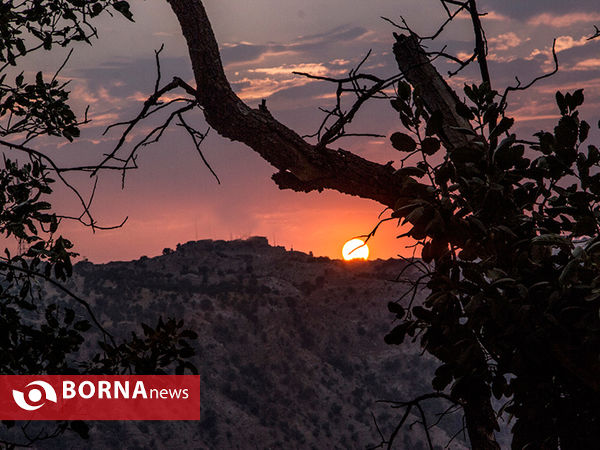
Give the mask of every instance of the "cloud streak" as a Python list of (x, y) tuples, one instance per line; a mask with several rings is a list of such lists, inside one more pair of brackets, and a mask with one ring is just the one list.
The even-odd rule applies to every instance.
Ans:
[(533, 17), (527, 21), (528, 25), (537, 26), (549, 26), (555, 28), (563, 28), (571, 26), (578, 23), (592, 23), (600, 21), (600, 13), (582, 12), (572, 12), (574, 13), (561, 14), (543, 13)]

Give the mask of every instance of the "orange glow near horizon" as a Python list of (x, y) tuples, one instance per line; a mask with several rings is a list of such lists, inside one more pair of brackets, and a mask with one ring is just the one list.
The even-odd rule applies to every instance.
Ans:
[(342, 251), (343, 258), (347, 261), (357, 259), (367, 260), (369, 255), (369, 249), (367, 245), (360, 239), (355, 238), (350, 240), (344, 244)]

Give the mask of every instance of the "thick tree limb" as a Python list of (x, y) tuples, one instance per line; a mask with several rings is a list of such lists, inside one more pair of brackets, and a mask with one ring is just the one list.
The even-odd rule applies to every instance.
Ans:
[(447, 150), (451, 151), (457, 148), (470, 145), (474, 138), (456, 129), (460, 128), (473, 131), (471, 124), (456, 112), (456, 105), (461, 102), (458, 97), (431, 63), (428, 57), (421, 47), (416, 37), (412, 36), (394, 34), (396, 42), (392, 48), (398, 65), (407, 80), (420, 94), (427, 109), (431, 112), (440, 111), (443, 117), (443, 132), (441, 138)]
[(197, 88), (196, 98), (203, 108), (208, 124), (224, 137), (246, 144), (281, 172), (272, 177), (280, 188), (307, 192), (315, 190), (332, 189), (344, 193), (374, 200), (388, 206), (394, 206), (406, 179), (395, 174), (391, 167), (372, 162), (346, 151), (317, 147), (307, 142), (296, 133), (279, 122), (265, 108), (251, 109), (233, 91), (225, 75), (219, 53), (218, 46), (205, 10), (200, 0), (168, 0), (178, 19), (188, 46)]

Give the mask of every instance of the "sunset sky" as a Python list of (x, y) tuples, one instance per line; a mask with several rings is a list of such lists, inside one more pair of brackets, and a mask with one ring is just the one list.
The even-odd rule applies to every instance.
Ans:
[[(174, 126), (161, 142), (140, 152), (140, 169), (129, 174), (123, 191), (117, 173), (102, 176), (92, 210), (103, 225), (112, 225), (130, 216), (123, 229), (94, 233), (76, 224), (65, 224), (62, 232), (76, 243), (78, 252), (95, 262), (157, 255), (166, 247), (197, 239), (229, 239), (263, 234), (273, 244), (339, 259), (345, 240), (370, 231), (383, 207), (373, 202), (332, 192), (304, 194), (281, 190), (269, 179), (274, 170), (249, 148), (222, 138), (212, 131), (202, 149), (223, 183), (218, 185), (198, 156), (187, 136)], [(236, 92), (253, 107), (265, 98), (272, 115), (303, 135), (316, 131), (323, 116), (317, 107), (331, 105), (334, 86), (292, 75), (294, 69), (319, 75), (344, 76), (372, 48), (365, 70), (384, 76), (398, 72), (391, 51), (393, 27), (379, 16), (398, 20), (401, 14), (418, 33), (429, 34), (445, 16), (439, 2), (432, 0), (405, 0), (255, 1), (209, 0), (204, 2), (220, 45), (226, 72)], [(582, 114), (591, 123), (597, 123), (600, 98), (600, 40), (586, 41), (600, 22), (600, 9), (595, 1), (538, 0), (525, 2), (480, 2), (490, 50), (490, 64), (496, 89), (501, 90), (517, 76), (524, 82), (552, 68), (550, 48), (555, 37), (561, 71), (525, 94), (513, 95), (510, 112), (516, 119), (524, 136), (551, 126), (555, 118), (554, 91), (585, 87), (586, 103)], [(80, 113), (89, 105), (92, 123), (87, 125), (81, 139), (71, 146), (57, 141), (38, 142), (38, 146), (63, 161), (97, 162), (116, 143), (117, 131), (101, 136), (104, 126), (134, 116), (155, 85), (154, 50), (165, 44), (162, 55), (163, 81), (177, 75), (193, 84), (187, 50), (175, 17), (163, 0), (133, 1), (134, 25), (119, 17), (102, 19), (99, 24), (99, 37), (92, 48), (78, 45), (62, 76), (72, 79), (72, 107)], [(365, 108), (354, 125), (354, 131), (367, 131), (387, 135), (400, 130), (399, 120), (386, 101)], [(384, 163), (399, 158), (386, 139), (361, 138), (334, 143), (369, 159)], [(435, 45), (457, 54), (470, 54), (473, 47), (469, 20), (463, 17), (454, 22)], [(402, 231), (390, 222), (370, 242), (371, 258), (386, 258), (411, 253), (394, 237)], [(26, 63), (30, 74), (42, 63), (48, 73), (55, 71), (65, 55), (59, 51)], [(56, 200), (61, 212), (74, 214), (78, 206), (67, 192), (59, 190)], [(451, 79), (451, 85), (459, 88), (477, 74), (471, 69)], [(199, 113), (193, 119), (199, 129), (207, 128)], [(154, 124), (149, 122), (138, 129), (137, 139)], [(80, 176), (80, 185), (87, 192), (92, 184)], [(454, 67), (443, 63), (437, 67), (445, 71)], [(597, 126), (591, 139), (598, 140)]]

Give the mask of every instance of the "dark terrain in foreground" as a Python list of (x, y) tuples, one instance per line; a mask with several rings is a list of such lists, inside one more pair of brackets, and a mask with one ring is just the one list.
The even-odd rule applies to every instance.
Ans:
[[(200, 241), (179, 245), (176, 250), (158, 257), (97, 265), (85, 262), (76, 265), (72, 287), (92, 303), (97, 314), (106, 327), (124, 336), (133, 331), (140, 332), (140, 322), (155, 325), (159, 316), (184, 318), (187, 326), (197, 332), (195, 364), (201, 375), (201, 422), (93, 422), (89, 443), (67, 435), (44, 445), (56, 448), (178, 448), (237, 449), (290, 448), (365, 448), (382, 442), (373, 419), (387, 438), (404, 412), (376, 400), (406, 400), (431, 391), (428, 381), (436, 363), (421, 356), (418, 344), (388, 347), (382, 339), (393, 325), (393, 316), (387, 311), (387, 303), (400, 295), (407, 287), (393, 281), (405, 263), (395, 260), (346, 263), (270, 246), (263, 237), (234, 241)], [(427, 446), (422, 428), (416, 416), (409, 419), (395, 442), (398, 449), (423, 449)], [(443, 448), (460, 427), (460, 417), (456, 414), (431, 431), (436, 448)], [(457, 437), (448, 448), (467, 448)], [(430, 406), (430, 413), (441, 412), (443, 405)]]

